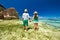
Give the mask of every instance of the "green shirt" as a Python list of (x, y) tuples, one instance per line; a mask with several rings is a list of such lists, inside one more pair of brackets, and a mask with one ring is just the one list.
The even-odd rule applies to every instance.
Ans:
[(34, 23), (38, 23), (38, 15), (37, 17), (33, 17), (33, 19)]
[(34, 17), (34, 21), (38, 21), (38, 17)]

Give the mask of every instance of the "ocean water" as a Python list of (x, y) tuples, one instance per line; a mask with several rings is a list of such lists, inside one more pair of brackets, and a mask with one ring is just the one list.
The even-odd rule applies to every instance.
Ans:
[(44, 20), (40, 20), (40, 22), (44, 22), (54, 27), (59, 28), (60, 28), (60, 19), (58, 20), (52, 20), (44, 19), (46, 20), (42, 19)]

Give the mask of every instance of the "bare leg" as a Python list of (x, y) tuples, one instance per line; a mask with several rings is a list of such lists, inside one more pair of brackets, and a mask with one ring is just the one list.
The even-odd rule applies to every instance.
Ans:
[(28, 31), (28, 27), (26, 25), (26, 31)]
[(38, 31), (38, 23), (36, 23), (36, 28)]
[(24, 29), (26, 29), (26, 26), (24, 26)]
[(36, 24), (34, 22), (34, 30), (36, 30)]
[(38, 28), (38, 23), (34, 23), (34, 29), (37, 30)]

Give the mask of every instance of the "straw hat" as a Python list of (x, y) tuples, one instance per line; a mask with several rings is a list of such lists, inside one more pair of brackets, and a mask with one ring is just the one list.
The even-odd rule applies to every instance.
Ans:
[(35, 10), (34, 14), (38, 14), (37, 10), (36, 12)]

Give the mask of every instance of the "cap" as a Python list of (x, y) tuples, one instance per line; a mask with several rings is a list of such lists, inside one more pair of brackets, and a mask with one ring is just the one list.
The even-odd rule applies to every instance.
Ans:
[(27, 8), (26, 10), (25, 8), (24, 12), (28, 12)]

